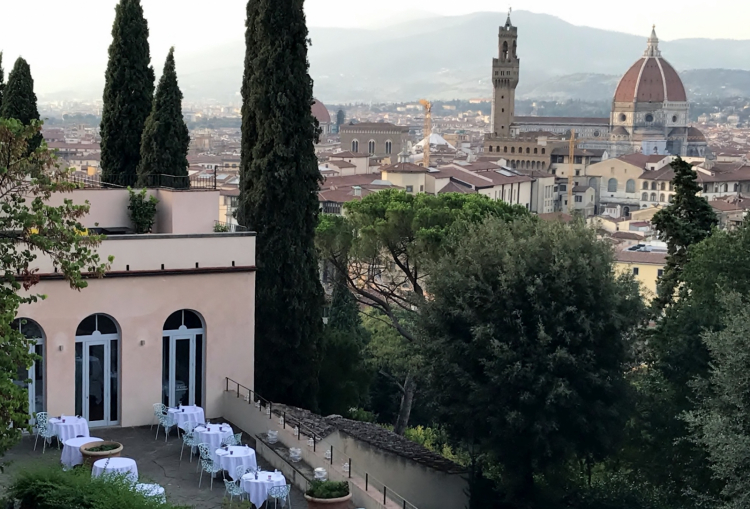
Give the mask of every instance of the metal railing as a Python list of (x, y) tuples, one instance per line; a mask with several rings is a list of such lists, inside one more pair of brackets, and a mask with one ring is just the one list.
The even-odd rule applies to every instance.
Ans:
[[(339, 477), (343, 482), (355, 476), (364, 482), (365, 491), (371, 494), (375, 492), (378, 496), (374, 497), (377, 501), (382, 493), (382, 505), (387, 506), (388, 499), (403, 509), (419, 509), (412, 503), (364, 469), (355, 469), (351, 458), (318, 435), (298, 418), (292, 415), (288, 419), (285, 411), (273, 410), (273, 403), (267, 400), (251, 389), (230, 378), (226, 377), (226, 392), (236, 392), (235, 389), (230, 391), (230, 383), (236, 386), (236, 391), (237, 398), (243, 397), (250, 405), (254, 405), (259, 411), (265, 412), (270, 421), (274, 418), (274, 411), (281, 420), (280, 425), (286, 430), (287, 424), (294, 425), (293, 435), (301, 442), (306, 435), (308, 444), (311, 440), (313, 454), (322, 449), (326, 451), (325, 459), (332, 466), (329, 470), (329, 479), (333, 476)], [(348, 468), (342, 468), (342, 472), (333, 468), (335, 457), (337, 461), (347, 460)], [(244, 396), (244, 391), (248, 393)]]
[(60, 178), (78, 185), (83, 188), (141, 188), (184, 189), (204, 189), (215, 190), (217, 186), (215, 173), (201, 174), (190, 176), (178, 176), (162, 174), (157, 174), (141, 176), (135, 175), (66, 175)]

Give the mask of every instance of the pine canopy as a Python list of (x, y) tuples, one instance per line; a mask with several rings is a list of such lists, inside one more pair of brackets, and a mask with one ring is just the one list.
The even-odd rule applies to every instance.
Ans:
[(141, 139), (146, 119), (151, 112), (155, 78), (153, 69), (150, 65), (150, 53), (148, 39), (149, 32), (147, 22), (143, 16), (143, 10), (139, 0), (121, 0), (116, 9), (116, 15), (112, 30), (113, 40), (109, 48), (109, 60), (106, 72), (101, 129), (101, 163), (104, 180), (116, 183), (130, 184), (134, 181), (140, 159)]
[[(34, 121), (40, 120), (37, 104), (37, 98), (34, 92), (34, 84), (29, 65), (23, 58), (19, 57), (9, 75), (8, 82), (3, 91), (2, 98), (2, 107), (0, 107), (0, 117), (8, 119), (17, 119), (24, 125), (29, 126)], [(29, 153), (39, 147), (42, 141), (42, 136), (39, 132), (29, 139)], [(0, 73), (0, 81), (2, 81), (2, 73)]]
[(141, 143), (141, 159), (138, 169), (139, 185), (144, 186), (153, 185), (155, 176), (162, 175), (160, 182), (170, 187), (181, 188), (189, 188), (187, 155), (190, 141), (189, 133), (182, 114), (182, 101), (183, 95), (178, 84), (174, 56), (174, 48), (171, 48), (166, 60), (165, 66), (157, 88), (152, 110), (146, 122)]

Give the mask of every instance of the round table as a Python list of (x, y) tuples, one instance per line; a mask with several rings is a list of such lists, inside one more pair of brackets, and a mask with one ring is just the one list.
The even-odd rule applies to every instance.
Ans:
[(137, 482), (138, 478), (138, 470), (135, 460), (130, 458), (116, 457), (98, 460), (93, 464), (92, 471), (92, 477), (98, 477), (106, 474), (121, 475), (125, 475), (130, 478), (133, 482)]
[[(242, 477), (241, 484), (243, 490), (248, 493), (249, 499), (256, 507), (260, 507), (266, 502), (270, 488), (276, 486), (284, 486), (288, 483), (281, 472), (267, 472), (263, 471), (258, 473), (258, 480), (255, 479), (255, 474), (247, 474)], [(271, 476), (270, 481), (268, 476)]]
[(157, 484), (148, 484), (140, 483), (135, 485), (134, 489), (138, 492), (149, 498), (153, 498), (163, 503), (166, 503), (165, 489), (161, 486)]
[(196, 444), (204, 443), (208, 445), (212, 460), (216, 463), (218, 461), (215, 452), (221, 445), (222, 440), (231, 436), (234, 434), (231, 426), (225, 423), (226, 424), (210, 424), (206, 426), (200, 426), (195, 428), (194, 432), (194, 436), (196, 440)]
[(102, 438), (92, 437), (82, 437), (80, 438), (71, 438), (65, 441), (61, 457), (61, 462), (65, 468), (70, 468), (83, 463), (83, 458), (79, 448), (86, 444), (94, 442), (101, 442)]
[(185, 429), (185, 425), (189, 422), (193, 422), (197, 424), (205, 423), (204, 410), (198, 406), (183, 406), (176, 409), (172, 408), (168, 409), (168, 414), (174, 423), (184, 431)]
[(63, 416), (60, 418), (50, 418), (48, 422), (52, 433), (57, 436), (60, 442), (64, 442), (69, 439), (83, 436), (88, 438), (89, 434), (88, 422), (83, 417), (67, 416)]
[(257, 469), (256, 452), (246, 445), (244, 446), (231, 446), (226, 450), (220, 448), (215, 451), (219, 467), (228, 472), (230, 478), (234, 481), (237, 467), (241, 466), (246, 469), (249, 468)]

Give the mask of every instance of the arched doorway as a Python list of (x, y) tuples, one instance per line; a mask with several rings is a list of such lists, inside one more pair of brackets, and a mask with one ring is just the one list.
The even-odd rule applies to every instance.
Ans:
[(205, 325), (201, 317), (195, 312), (188, 310), (179, 310), (169, 316), (163, 327), (163, 352), (162, 401), (165, 405), (173, 407), (179, 405), (195, 405), (202, 406), (203, 385)]
[(120, 329), (111, 317), (101, 314), (87, 316), (79, 325), (76, 331), (75, 360), (76, 414), (85, 417), (91, 427), (116, 425), (119, 421), (118, 378)]
[(44, 411), (45, 405), (44, 362), (44, 334), (40, 326), (32, 320), (25, 318), (19, 318), (13, 321), (12, 327), (20, 332), (29, 343), (29, 351), (38, 356), (34, 363), (28, 370), (21, 366), (19, 366), (16, 384), (24, 388), (28, 388), (29, 408), (29, 415)]

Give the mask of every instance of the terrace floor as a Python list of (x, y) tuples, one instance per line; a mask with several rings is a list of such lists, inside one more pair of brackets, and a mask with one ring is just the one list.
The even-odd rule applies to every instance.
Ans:
[[(159, 440), (154, 439), (156, 430), (148, 427), (136, 428), (97, 428), (90, 431), (91, 435), (107, 440), (114, 440), (124, 444), (123, 456), (136, 460), (140, 482), (152, 482), (164, 486), (169, 503), (202, 509), (220, 509), (228, 506), (228, 499), (224, 502), (225, 490), (220, 474), (214, 481), (213, 491), (209, 489), (210, 480), (205, 473), (200, 490), (198, 487), (197, 456), (190, 462), (186, 449), (182, 462), (179, 461), (182, 442), (173, 431), (165, 444), (163, 430), (159, 434)], [(58, 451), (55, 441), (42, 455), (42, 444), (41, 440), (34, 452), (34, 436), (24, 436), (22, 442), (9, 451), (0, 461), (5, 467), (5, 472), (0, 475), (0, 494), (6, 485), (10, 483), (14, 473), (32, 465), (36, 466), (48, 464), (61, 466), (60, 461), (61, 451)], [(291, 506), (296, 509), (304, 509), (307, 504), (301, 492), (292, 487)], [(258, 466), (265, 470), (272, 468), (258, 455)], [(244, 433), (242, 442), (254, 447), (254, 440)], [(236, 498), (232, 507), (240, 507)]]

